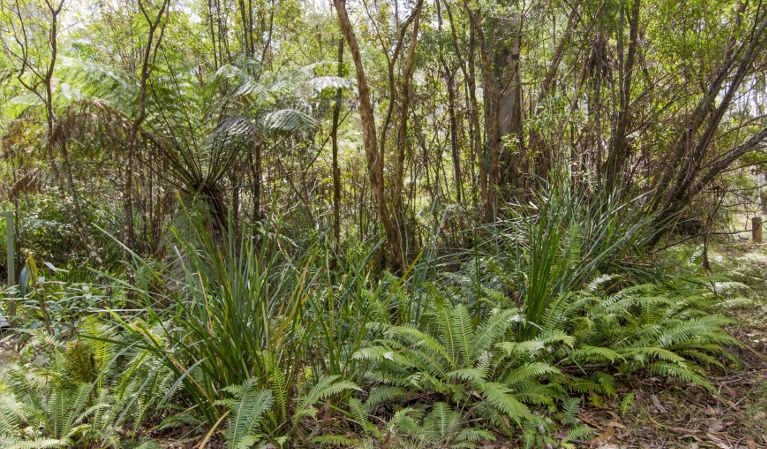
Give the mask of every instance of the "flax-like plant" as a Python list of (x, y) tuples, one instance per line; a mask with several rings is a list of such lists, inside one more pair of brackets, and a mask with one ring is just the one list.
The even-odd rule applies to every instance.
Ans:
[[(273, 429), (286, 422), (291, 402), (289, 388), (296, 383), (302, 369), (305, 352), (310, 346), (306, 309), (310, 293), (306, 288), (310, 282), (309, 267), (313, 259), (311, 252), (295, 264), (288, 261), (283, 253), (276, 251), (274, 240), (264, 239), (257, 243), (252, 237), (237, 239), (232, 231), (221, 236), (210, 234), (201, 220), (193, 220), (189, 237), (178, 237), (173, 269), (180, 280), (166, 282), (160, 269), (144, 264), (136, 270), (150, 271), (161, 294), (140, 290), (148, 316), (144, 320), (131, 322), (114, 315), (133, 336), (131, 344), (140, 344), (158, 354), (166, 366), (174, 371), (185, 392), (196, 405), (206, 421), (213, 426), (227, 411), (218, 403), (225, 388), (232, 385), (241, 385), (250, 379), (257, 388), (272, 390), (274, 405), (263, 426)], [(163, 308), (153, 306), (158, 301), (167, 306)]]
[(523, 328), (523, 337), (529, 338), (537, 334), (543, 317), (551, 303), (562, 294), (580, 289), (589, 281), (602, 273), (630, 271), (636, 269), (629, 258), (636, 254), (651, 237), (650, 226), (653, 216), (643, 213), (636, 205), (641, 198), (624, 200), (620, 192), (590, 194), (582, 188), (575, 186), (567, 175), (553, 176), (549, 188), (533, 201), (531, 210), (519, 213), (506, 222), (507, 229), (504, 233), (517, 236), (508, 238), (506, 264), (517, 284), (521, 286), (519, 295), (522, 299), (527, 322), (531, 324)]

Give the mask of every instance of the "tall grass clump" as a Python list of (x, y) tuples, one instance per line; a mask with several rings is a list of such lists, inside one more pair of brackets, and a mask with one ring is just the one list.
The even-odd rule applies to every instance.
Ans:
[(531, 200), (529, 206), (514, 208), (511, 217), (498, 223), (504, 237), (500, 246), (500, 257), (506, 270), (506, 275), (518, 290), (517, 294), (529, 325), (524, 327), (524, 337), (529, 338), (538, 333), (542, 319), (552, 301), (561, 295), (584, 288), (586, 283), (604, 273), (618, 273), (642, 274), (643, 265), (635, 263), (644, 245), (652, 236), (649, 228), (653, 218), (639, 207), (640, 197), (626, 199), (621, 192), (592, 192), (573, 183), (568, 176), (552, 177), (550, 184)]
[(266, 420), (275, 428), (287, 420), (290, 390), (301, 376), (306, 353), (311, 347), (311, 331), (314, 317), (307, 314), (310, 292), (306, 289), (311, 283), (310, 267), (314, 259), (311, 251), (293, 258), (277, 248), (278, 244), (274, 239), (249, 237), (235, 238), (233, 232), (210, 232), (199, 219), (191, 227), (186, 238), (176, 234), (175, 258), (163, 266), (145, 264), (139, 260), (136, 269), (149, 279), (146, 288), (136, 291), (146, 313), (140, 320), (114, 315), (132, 336), (123, 343), (144, 346), (158, 355), (166, 366), (175, 372), (184, 392), (209, 424), (215, 424), (227, 412), (220, 402), (226, 388), (250, 383), (259, 389), (270, 389), (275, 404)]

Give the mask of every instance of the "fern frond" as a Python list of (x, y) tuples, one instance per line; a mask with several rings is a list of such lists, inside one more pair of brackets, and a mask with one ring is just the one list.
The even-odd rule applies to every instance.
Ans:
[(477, 329), (473, 343), (473, 350), (477, 353), (491, 349), (492, 346), (502, 339), (509, 328), (514, 323), (524, 322), (523, 316), (518, 311), (511, 309), (507, 309), (492, 314)]
[(367, 433), (373, 435), (377, 438), (381, 438), (381, 433), (377, 426), (376, 426), (370, 422), (362, 402), (356, 398), (350, 398), (348, 403), (349, 407), (349, 411), (352, 417), (361, 428)]
[(336, 375), (324, 376), (301, 400), (300, 403), (302, 408), (310, 407), (319, 401), (335, 395), (343, 391), (352, 390), (360, 390), (360, 387), (350, 381), (344, 380), (340, 380), (340, 376)]
[(501, 411), (518, 424), (522, 418), (526, 418), (530, 416), (530, 411), (524, 404), (520, 402), (509, 393), (508, 388), (501, 384), (492, 382), (476, 382), (475, 385), (487, 402), (491, 404)]
[(450, 408), (448, 404), (444, 402), (437, 402), (432, 405), (432, 409), (424, 419), (424, 435), (432, 439), (447, 439), (460, 427), (460, 414)]
[(579, 425), (570, 430), (560, 442), (560, 444), (564, 444), (576, 440), (582, 440), (593, 432), (595, 430), (588, 426), (584, 425)]
[(496, 439), (495, 435), (491, 432), (487, 430), (475, 428), (462, 429), (455, 437), (453, 441), (460, 442), (467, 442), (476, 443), (482, 441), (495, 441)]
[(474, 338), (473, 326), (467, 308), (462, 304), (458, 304), (453, 309), (451, 319), (452, 332), (456, 339), (456, 348), (459, 354), (465, 358), (468, 363), (473, 363), (474, 348), (472, 347)]
[(422, 416), (422, 411), (410, 407), (406, 407), (395, 412), (391, 419), (388, 422), (386, 426), (389, 431), (408, 434), (416, 434), (421, 431), (421, 426), (417, 420)]
[(449, 379), (455, 379), (467, 382), (478, 381), (483, 380), (485, 376), (486, 372), (480, 369), (476, 368), (462, 368), (464, 369), (455, 370), (445, 374)]
[(232, 415), (228, 422), (226, 432), (226, 438), (230, 449), (241, 449), (246, 446), (245, 441), (253, 442), (254, 434), (258, 428), (265, 412), (272, 407), (273, 398), (270, 390), (258, 390), (255, 379), (251, 379), (244, 384), (242, 389), (240, 398), (234, 403), (231, 409)]
[(0, 396), (0, 435), (8, 436), (12, 436), (18, 433), (22, 415), (22, 405), (10, 396), (4, 394)]
[(403, 397), (407, 394), (406, 390), (397, 386), (393, 386), (381, 385), (383, 386), (378, 386), (370, 390), (368, 397), (364, 405), (367, 411), (371, 411), (380, 404), (387, 403), (397, 400)]
[(654, 374), (662, 376), (675, 378), (681, 381), (700, 385), (705, 387), (710, 390), (714, 390), (714, 387), (701, 375), (685, 365), (665, 362), (656, 362), (649, 365), (647, 369)]
[(453, 367), (456, 366), (454, 358), (450, 355), (454, 353), (454, 349), (451, 351), (450, 347), (443, 346), (442, 344), (430, 335), (411, 327), (399, 326), (391, 329), (386, 333), (392, 336), (396, 336), (402, 338), (411, 338), (415, 344), (431, 352), (432, 353), (440, 356)]
[(55, 439), (38, 439), (38, 440), (10, 442), (9, 446), (4, 446), (8, 449), (37, 449), (60, 448), (64, 448), (69, 446), (69, 442), (65, 440)]
[(569, 352), (568, 357), (569, 359), (577, 361), (596, 362), (602, 362), (607, 361), (611, 363), (624, 358), (616, 351), (605, 347), (601, 347), (586, 345), (584, 345), (578, 349)]
[(681, 363), (685, 361), (684, 358), (669, 350), (659, 347), (630, 347), (620, 352), (626, 358), (630, 358), (644, 364), (653, 359), (662, 360), (675, 363)]
[(508, 372), (505, 376), (505, 378), (509, 384), (514, 384), (532, 378), (561, 373), (559, 369), (549, 364), (542, 362), (535, 362), (531, 363), (528, 363)]

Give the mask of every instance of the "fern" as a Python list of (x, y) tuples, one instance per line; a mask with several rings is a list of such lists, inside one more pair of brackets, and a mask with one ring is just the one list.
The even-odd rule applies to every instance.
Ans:
[(349, 381), (340, 379), (340, 376), (328, 376), (324, 377), (312, 387), (310, 391), (301, 397), (297, 406), (293, 413), (292, 419), (294, 427), (298, 425), (299, 421), (306, 416), (310, 416), (314, 418), (316, 414), (315, 403), (322, 401), (346, 391), (361, 391), (360, 387), (354, 383)]
[(405, 397), (407, 393), (405, 389), (397, 386), (382, 385), (373, 388), (369, 391), (367, 399), (365, 402), (365, 407), (369, 412), (373, 410), (379, 405), (385, 403), (394, 401)]
[(439, 401), (432, 404), (428, 413), (424, 417), (422, 411), (411, 408), (405, 408), (400, 410), (393, 415), (386, 425), (389, 432), (387, 436), (394, 434), (415, 440), (422, 444), (426, 443), (429, 447), (474, 448), (479, 442), (494, 441), (496, 437), (491, 431), (474, 427), (467, 427), (462, 414), (453, 408), (447, 403)]
[(12, 397), (4, 395), (0, 395), (0, 436), (11, 436), (17, 434), (19, 431), (23, 416), (22, 409), (22, 405)]
[[(427, 320), (424, 330), (408, 326), (389, 326), (375, 345), (362, 348), (353, 355), (355, 359), (371, 364), (365, 375), (367, 380), (384, 384), (370, 392), (368, 412), (373, 412), (382, 401), (405, 400), (420, 393), (438, 393), (458, 416), (458, 422), (464, 423), (472, 416), (489, 416), (494, 424), (504, 428), (508, 422), (521, 423), (532, 415), (525, 402), (531, 404), (551, 404), (556, 393), (542, 381), (562, 375), (557, 367), (542, 361), (527, 361), (542, 353), (549, 359), (554, 348), (567, 347), (574, 340), (562, 332), (548, 332), (538, 335), (535, 341), (508, 341), (514, 324), (525, 323), (518, 309), (494, 309), (483, 319), (473, 319), (465, 305), (438, 301), (426, 315)], [(432, 410), (431, 420), (446, 410), (441, 406)], [(480, 434), (467, 432), (466, 439)], [(408, 414), (398, 417), (406, 421)]]
[(64, 448), (69, 446), (68, 442), (55, 439), (38, 439), (27, 441), (12, 440), (6, 441), (0, 439), (0, 443), (3, 443), (3, 447), (9, 449), (36, 449), (59, 448)]
[(508, 388), (501, 384), (490, 382), (478, 382), (474, 385), (482, 394), (484, 399), (518, 423), (521, 419), (530, 417), (530, 412), (528, 408), (511, 394)]
[(251, 379), (234, 391), (239, 391), (239, 398), (230, 403), (231, 418), (229, 418), (225, 434), (229, 449), (247, 449), (264, 436), (259, 431), (259, 426), (263, 418), (264, 413), (271, 408), (273, 400), (271, 390), (258, 390), (256, 381)]
[[(162, 393), (174, 379), (154, 357), (145, 352), (124, 351), (117, 353), (107, 338), (112, 330), (95, 319), (88, 318), (80, 322), (81, 338), (67, 343), (53, 339), (49, 335), (34, 333), (25, 349), (33, 357), (41, 350), (48, 352), (50, 363), (44, 368), (39, 368), (33, 362), (22, 367), (12, 365), (5, 367), (0, 376), (6, 391), (0, 396), (0, 437), (6, 440), (1, 447), (54, 447), (107, 447), (115, 449), (125, 446), (124, 440), (135, 438), (146, 418), (164, 410), (160, 405)], [(128, 365), (127, 369), (117, 369), (118, 361)]]
[[(608, 295), (603, 295), (595, 285), (577, 295), (572, 295), (558, 307), (566, 324), (562, 330), (576, 336), (574, 347), (563, 359), (563, 364), (579, 364), (583, 363), (612, 365), (628, 373), (643, 369), (660, 376), (709, 386), (696, 362), (702, 362), (713, 365), (721, 364), (716, 357), (723, 355), (722, 345), (737, 343), (722, 329), (730, 322), (726, 318), (707, 313), (705, 309), (715, 307), (714, 298), (701, 288), (643, 284), (629, 287)], [(569, 385), (570, 390), (583, 389), (584, 383)], [(504, 349), (508, 352), (515, 347), (507, 345)], [(583, 321), (580, 317), (588, 317), (588, 322)]]
[(323, 378), (304, 396), (300, 399), (300, 407), (303, 408), (309, 407), (313, 405), (317, 402), (328, 398), (344, 391), (353, 390), (361, 390), (358, 386), (352, 382), (343, 380), (340, 379), (340, 376), (335, 375), (333, 376), (327, 376)]

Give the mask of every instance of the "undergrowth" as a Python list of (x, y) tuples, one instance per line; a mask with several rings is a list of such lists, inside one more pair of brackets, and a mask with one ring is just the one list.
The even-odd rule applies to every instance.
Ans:
[(18, 349), (15, 361), (4, 366), (0, 373), (0, 446), (10, 448), (55, 447), (152, 448), (169, 438), (193, 438), (198, 448), (216, 442), (229, 448), (272, 447), (475, 447), (490, 441), (514, 441), (526, 447), (569, 447), (592, 432), (576, 418), (581, 405), (616, 397), (616, 384), (641, 375), (710, 387), (706, 372), (732, 360), (723, 348), (736, 342), (722, 329), (729, 321), (713, 312), (728, 298), (718, 294), (710, 278), (656, 277), (653, 265), (640, 257), (650, 219), (618, 195), (589, 200), (570, 185), (558, 186), (511, 218), (474, 232), (478, 242), (472, 250), (452, 256), (461, 260), (458, 270), (443, 272), (439, 252), (428, 248), (402, 274), (377, 273), (369, 268), (380, 245), (349, 247), (339, 260), (338, 249), (319, 239), (299, 247), (276, 232), (211, 232), (202, 219), (177, 232), (174, 255), (164, 260), (144, 260), (131, 253), (131, 278), (99, 274), (108, 284), (71, 287), (50, 281), (31, 284), (21, 299), (19, 328), (28, 329), (6, 339)]

